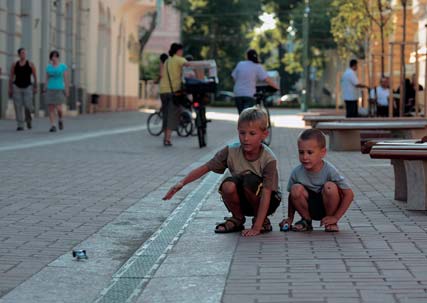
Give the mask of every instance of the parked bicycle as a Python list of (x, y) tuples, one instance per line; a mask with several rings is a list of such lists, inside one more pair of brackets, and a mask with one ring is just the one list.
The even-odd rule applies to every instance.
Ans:
[(209, 100), (209, 93), (215, 92), (216, 87), (216, 83), (214, 79), (201, 80), (193, 79), (187, 79), (185, 84), (185, 88), (187, 93), (192, 94), (193, 99), (192, 103), (192, 107), (196, 115), (194, 124), (196, 128), (199, 146), (201, 148), (207, 146), (207, 126), (206, 109), (206, 105)]
[(256, 106), (257, 106), (262, 109), (267, 113), (268, 122), (267, 129), (269, 133), (268, 137), (264, 140), (264, 142), (267, 146), (271, 144), (272, 136), (272, 124), (269, 110), (267, 104), (268, 104), (267, 99), (271, 97), (278, 90), (268, 85), (258, 85), (260, 86), (256, 86), (256, 94), (255, 92)]
[[(191, 103), (182, 106), (182, 110), (180, 114), (178, 126), (177, 130), (177, 134), (182, 137), (187, 137), (192, 134), (194, 126), (192, 117), (191, 108)], [(163, 114), (161, 110), (158, 110), (148, 116), (147, 121), (147, 129), (150, 134), (154, 136), (160, 136), (163, 132)]]

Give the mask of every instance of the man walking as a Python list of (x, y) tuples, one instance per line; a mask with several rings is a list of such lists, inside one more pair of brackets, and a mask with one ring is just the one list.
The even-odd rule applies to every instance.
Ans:
[(350, 61), (349, 67), (342, 76), (341, 85), (343, 97), (345, 103), (346, 109), (346, 117), (358, 117), (358, 108), (359, 88), (367, 88), (367, 85), (360, 84), (356, 73), (358, 66), (357, 60), (354, 59)]
[[(13, 97), (17, 126), (17, 131), (24, 131), (24, 111), (25, 113), (25, 120), (28, 129), (32, 129), (32, 122), (31, 113), (33, 110), (33, 94), (37, 93), (37, 79), (36, 70), (34, 64), (26, 59), (26, 50), (23, 48), (19, 48), (17, 52), (20, 59), (12, 65), (10, 70), (9, 85), (9, 97)], [(31, 81), (31, 76), (33, 76), (33, 84)]]

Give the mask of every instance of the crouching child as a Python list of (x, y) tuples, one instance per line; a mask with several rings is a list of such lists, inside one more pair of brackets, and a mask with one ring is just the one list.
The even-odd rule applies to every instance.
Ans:
[[(261, 233), (271, 231), (272, 227), (268, 216), (274, 213), (281, 201), (277, 164), (277, 160), (270, 148), (263, 144), (263, 140), (268, 136), (267, 123), (267, 114), (263, 111), (255, 107), (246, 109), (239, 115), (238, 127), (239, 142), (224, 147), (208, 162), (193, 170), (179, 182), (169, 189), (163, 199), (168, 200), (187, 184), (198, 179), (210, 171), (222, 174), (228, 169), (219, 188), (219, 192), (226, 207), (233, 216), (216, 226), (215, 233), (221, 233), (242, 232), (242, 236), (255, 236)], [(253, 217), (251, 228), (245, 229), (244, 224), (246, 220), (246, 216)]]
[[(309, 231), (313, 229), (312, 224), (312, 220), (320, 220), (321, 226), (324, 226), (326, 232), (339, 232), (338, 222), (346, 212), (353, 200), (354, 195), (345, 179), (332, 164), (323, 159), (326, 155), (326, 142), (324, 134), (320, 130), (314, 129), (309, 129), (302, 132), (298, 139), (298, 148), (300, 164), (292, 171), (288, 184), (287, 189), (289, 193), (288, 203), (288, 217), (279, 224), (281, 228), (287, 223), (293, 231)], [(302, 218), (292, 226), (296, 210)]]

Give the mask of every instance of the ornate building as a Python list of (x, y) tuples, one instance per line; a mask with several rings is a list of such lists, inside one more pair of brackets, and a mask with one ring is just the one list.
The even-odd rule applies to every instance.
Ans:
[[(135, 109), (139, 106), (138, 91), (139, 72), (138, 65), (139, 48), (138, 39), (138, 26), (146, 13), (160, 8), (163, 3), (159, 0), (22, 0), (0, 0), (0, 67), (2, 71), (0, 75), (0, 118), (5, 117), (12, 107), (7, 95), (7, 84), (10, 67), (17, 59), (16, 50), (21, 47), (26, 48), (28, 57), (36, 65), (38, 78), (41, 85), (45, 80), (45, 69), (48, 63), (49, 52), (54, 49), (59, 50), (61, 61), (69, 66), (71, 92), (68, 102), (68, 109), (77, 112), (87, 112), (92, 94), (100, 95), (98, 110), (111, 111)], [(44, 110), (44, 95), (37, 94), (35, 100), (36, 109)]]

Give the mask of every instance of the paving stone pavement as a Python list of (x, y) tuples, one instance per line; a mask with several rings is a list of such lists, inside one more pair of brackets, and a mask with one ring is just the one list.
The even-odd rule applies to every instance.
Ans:
[[(327, 159), (339, 168), (348, 179), (356, 194), (355, 200), (345, 217), (341, 220), (339, 233), (326, 233), (318, 225), (311, 233), (279, 232), (277, 228), (271, 233), (252, 238), (243, 238), (237, 235), (215, 235), (212, 231), (215, 220), (219, 220), (225, 213), (218, 208), (218, 196), (214, 194), (206, 203), (187, 230), (150, 280), (137, 302), (251, 302), (255, 303), (264, 302), (350, 302), (427, 302), (427, 240), (426, 236), (427, 224), (426, 212), (406, 211), (404, 204), (393, 200), (393, 170), (388, 160), (371, 160), (369, 156), (354, 152), (330, 152)], [(286, 185), (290, 171), (298, 162), (295, 142), (300, 129), (285, 129), (275, 130), (273, 149), (281, 161), (282, 187)], [(282, 203), (282, 208), (272, 218), (276, 226), (287, 212), (286, 205)]]
[[(209, 143), (207, 148), (198, 149), (196, 137), (186, 138), (174, 138), (174, 148), (164, 149), (161, 137), (152, 137), (144, 130), (147, 113), (128, 113), (100, 114), (65, 119), (65, 131), (48, 134), (49, 125), (47, 119), (35, 119), (31, 131), (15, 132), (15, 121), (0, 120), (0, 148), (17, 147), (0, 153), (0, 298), (63, 254), (70, 254), (72, 248), (98, 231), (125, 211), (139, 202), (144, 201), (144, 211), (138, 219), (137, 235), (129, 239), (121, 239), (119, 234), (115, 240), (124, 249), (113, 258), (120, 264), (127, 260), (140, 245), (151, 236), (178, 204), (178, 200), (170, 203), (159, 203), (159, 199), (143, 199), (157, 189), (168, 185), (168, 181), (191, 164), (196, 159), (202, 158), (205, 154), (211, 152), (235, 135), (227, 131), (231, 126), (230, 122), (216, 121), (209, 125)], [(88, 139), (62, 143), (63, 139), (101, 132), (111, 132), (137, 126), (142, 129), (116, 134), (104, 135)], [(20, 149), (21, 144), (37, 144), (41, 141), (46, 141), (50, 144)], [(187, 195), (192, 186), (182, 193)]]
[[(327, 159), (339, 168), (348, 179), (355, 193), (355, 200), (346, 215), (341, 221), (339, 234), (326, 233), (318, 226), (310, 233), (278, 232), (277, 224), (287, 212), (285, 202), (272, 218), (275, 230), (271, 233), (252, 238), (243, 238), (236, 234), (220, 235), (212, 233), (214, 226), (227, 213), (214, 189), (192, 214), (187, 225), (182, 227), (181, 233), (164, 253), (128, 302), (349, 302), (427, 302), (427, 217), (425, 212), (405, 210), (405, 204), (393, 200), (393, 170), (388, 160), (375, 160), (356, 152), (329, 152)], [(38, 148), (36, 161), (28, 160), (29, 151), (0, 153), (0, 164), (2, 168), (13, 162), (15, 168), (1, 173), (3, 180), (14, 176), (7, 186), (11, 189), (6, 196), (0, 191), (1, 218), (0, 267), (13, 257), (12, 250), (1, 243), (9, 240), (23, 247), (21, 235), (25, 235), (34, 246), (28, 246), (23, 252), (36, 248), (39, 253), (15, 257), (35, 266), (34, 257), (42, 256), (52, 244), (49, 239), (66, 242), (59, 245), (58, 251), (36, 269), (32, 269), (31, 279), (15, 279), (15, 285), (27, 280), (2, 298), (0, 302), (91, 302), (100, 297), (121, 266), (145, 240), (149, 238), (176, 206), (196, 189), (197, 183), (191, 185), (177, 197), (168, 203), (158, 203), (162, 193), (181, 176), (187, 172), (192, 159), (200, 163), (219, 146), (229, 139), (235, 127), (231, 124), (214, 122), (218, 138), (210, 149), (201, 151), (178, 141), (179, 155), (172, 153), (165, 158), (158, 155), (162, 149), (155, 138), (145, 136), (141, 142), (135, 141), (137, 132), (123, 136), (101, 138), (46, 148)], [(290, 171), (298, 162), (295, 140), (301, 129), (277, 127), (274, 131), (272, 148), (280, 160), (281, 186), (285, 188)], [(87, 263), (75, 263), (70, 260), (69, 250), (77, 244), (92, 248), (93, 255)], [(20, 188), (16, 183), (23, 179), (29, 166), (37, 172), (34, 176)], [(84, 162), (76, 167), (66, 161), (77, 155)], [(52, 183), (59, 174), (68, 181), (53, 187)], [(150, 161), (143, 161), (135, 148), (142, 149)], [(31, 199), (31, 203), (14, 208), (23, 199)], [(280, 117), (280, 126), (287, 126), (288, 117)], [(153, 169), (153, 164), (161, 158), (165, 162)], [(0, 283), (14, 281), (1, 275)], [(46, 219), (37, 221), (34, 214), (42, 214)], [(64, 168), (73, 173), (69, 177), (61, 172)], [(83, 233), (92, 225), (96, 225), (90, 234)], [(133, 123), (121, 122), (118, 126), (129, 127)], [(3, 228), (13, 236), (3, 237)], [(148, 179), (142, 170), (151, 172)], [(118, 206), (123, 199), (129, 204)], [(9, 224), (20, 231), (8, 229)], [(123, 120), (128, 120), (130, 116), (124, 115)], [(42, 200), (45, 206), (37, 206)], [(97, 183), (94, 178), (103, 179)], [(74, 237), (74, 229), (79, 237)]]

